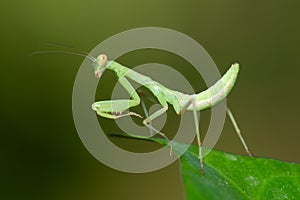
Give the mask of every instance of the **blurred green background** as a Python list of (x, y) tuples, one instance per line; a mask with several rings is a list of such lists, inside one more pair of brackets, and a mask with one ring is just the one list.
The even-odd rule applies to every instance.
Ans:
[[(233, 61), (240, 61), (242, 68), (237, 84), (229, 97), (228, 102), (236, 116), (246, 139), (254, 154), (261, 157), (269, 157), (292, 162), (300, 162), (299, 151), (300, 128), (299, 121), (300, 45), (300, 14), (298, 1), (240, 1), (236, 0), (220, 1), (175, 1), (171, 0), (157, 1), (84, 1), (59, 0), (45, 1), (30, 0), (26, 1), (1, 1), (1, 80), (1, 151), (0, 172), (1, 176), (0, 199), (160, 199), (183, 199), (183, 190), (180, 180), (179, 166), (178, 162), (158, 171), (144, 174), (132, 174), (120, 172), (105, 166), (90, 155), (81, 142), (73, 123), (71, 103), (73, 82), (83, 58), (64, 55), (29, 56), (30, 53), (39, 50), (51, 50), (60, 48), (47, 46), (44, 42), (49, 41), (67, 44), (89, 51), (106, 38), (125, 30), (138, 27), (151, 26), (170, 28), (186, 34), (202, 44), (212, 57), (223, 74)], [(122, 57), (123, 62), (131, 66), (148, 62), (159, 62), (174, 66), (180, 65), (175, 56), (166, 55), (158, 51), (146, 51)], [(227, 120), (224, 129), (216, 148), (225, 151), (240, 154), (245, 154), (230, 124)], [(130, 140), (119, 138), (111, 139), (123, 147), (140, 147), (147, 142)], [(109, 94), (116, 80), (108, 74), (102, 90), (104, 96)], [(190, 79), (195, 89), (200, 90), (206, 87), (201, 79), (192, 75)], [(101, 122), (113, 123), (110, 119)]]

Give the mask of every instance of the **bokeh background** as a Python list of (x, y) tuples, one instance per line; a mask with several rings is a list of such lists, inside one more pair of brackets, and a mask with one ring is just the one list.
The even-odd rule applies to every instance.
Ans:
[[(83, 58), (66, 55), (29, 56), (30, 53), (39, 50), (61, 50), (61, 48), (45, 45), (49, 41), (72, 45), (84, 50), (89, 51), (106, 38), (125, 30), (138, 27), (151, 26), (170, 28), (186, 34), (204, 46), (216, 63), (223, 74), (233, 61), (239, 61), (242, 67), (238, 82), (228, 99), (228, 103), (235, 114), (245, 137), (253, 153), (260, 157), (268, 157), (293, 162), (300, 162), (299, 152), (300, 128), (299, 122), (300, 44), (300, 14), (298, 1), (240, 1), (236, 0), (218, 1), (175, 1), (171, 0), (157, 1), (85, 1), (57, 0), (47, 1), (30, 0), (26, 1), (3, 1), (0, 6), (1, 20), (1, 73), (0, 86), (1, 90), (0, 189), (0, 199), (170, 199), (179, 200), (184, 198), (178, 162), (158, 171), (144, 174), (132, 174), (120, 172), (105, 166), (90, 155), (81, 142), (73, 123), (71, 103), (73, 82)], [(158, 62), (179, 68), (185, 62), (172, 55), (158, 51), (149, 50), (130, 53), (120, 58), (122, 62), (132, 66), (149, 62)], [(244, 154), (242, 147), (235, 135), (231, 123), (227, 120), (222, 135), (216, 146), (217, 149), (238, 154)], [(138, 152), (143, 152), (149, 143), (121, 138), (111, 139), (123, 148)], [(109, 97), (111, 90), (116, 82), (113, 74), (107, 73), (100, 83), (99, 99)], [(186, 67), (185, 74), (190, 80), (194, 88), (199, 91), (206, 88), (201, 77), (196, 76)], [(103, 124), (107, 123), (108, 130), (115, 130), (112, 120), (99, 119)], [(164, 131), (169, 132), (173, 126), (166, 126)], [(203, 117), (203, 133), (207, 123)], [(170, 116), (171, 123), (174, 111), (170, 110)]]

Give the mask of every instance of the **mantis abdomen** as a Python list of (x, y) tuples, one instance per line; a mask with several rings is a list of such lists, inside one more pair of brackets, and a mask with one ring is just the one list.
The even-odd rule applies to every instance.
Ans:
[(203, 110), (212, 107), (224, 99), (229, 93), (233, 87), (235, 83), (239, 70), (239, 63), (238, 65), (237, 63), (232, 65), (230, 69), (224, 74), (222, 78), (213, 85), (206, 90), (196, 95), (196, 106), (198, 110)]

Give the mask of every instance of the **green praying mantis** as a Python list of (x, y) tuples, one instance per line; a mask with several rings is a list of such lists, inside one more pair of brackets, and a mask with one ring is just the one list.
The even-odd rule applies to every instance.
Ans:
[[(143, 121), (144, 125), (161, 136), (170, 141), (165, 134), (154, 128), (150, 123), (168, 110), (168, 104), (172, 105), (175, 111), (178, 115), (182, 115), (186, 110), (193, 111), (195, 123), (195, 128), (199, 150), (199, 159), (202, 172), (204, 173), (203, 161), (201, 148), (202, 146), (199, 129), (197, 114), (196, 112), (212, 107), (222, 100), (229, 94), (235, 83), (239, 70), (239, 64), (237, 63), (232, 64), (228, 71), (223, 76), (223, 77), (212, 86), (206, 90), (199, 93), (190, 95), (169, 89), (148, 77), (122, 65), (115, 61), (108, 61), (106, 54), (102, 54), (93, 60), (93, 66), (96, 78), (100, 78), (105, 70), (112, 70), (116, 74), (118, 81), (130, 95), (131, 99), (113, 100), (100, 101), (92, 104), (92, 108), (99, 116), (107, 118), (114, 119), (131, 115), (141, 117), (139, 114), (132, 112), (124, 112), (127, 110), (140, 104), (141, 100), (137, 92), (127, 79), (130, 79), (146, 87), (157, 99), (162, 108), (158, 110), (151, 115), (146, 117)], [(245, 149), (248, 155), (252, 156), (241, 134), (241, 132), (235, 120), (231, 111), (227, 107), (227, 114), (232, 122), (237, 134)], [(172, 144), (170, 144), (170, 155), (172, 155)], [(219, 87), (221, 83), (223, 87)]]
[[(202, 154), (202, 146), (199, 128), (197, 112), (212, 107), (224, 99), (229, 94), (235, 83), (239, 72), (239, 63), (233, 63), (226, 73), (213, 85), (204, 91), (197, 94), (186, 94), (167, 88), (159, 83), (146, 76), (139, 73), (114, 61), (109, 61), (106, 55), (102, 54), (95, 58), (88, 53), (81, 51), (78, 53), (63, 51), (44, 51), (42, 52), (36, 52), (33, 54), (56, 53), (62, 53), (76, 55), (86, 57), (91, 60), (95, 75), (96, 78), (100, 78), (103, 73), (107, 70), (111, 70), (116, 74), (118, 81), (128, 93), (130, 95), (130, 99), (109, 100), (94, 102), (91, 107), (99, 116), (111, 119), (115, 119), (128, 116), (134, 116), (142, 118), (142, 116), (134, 112), (126, 111), (130, 108), (137, 106), (142, 102), (138, 93), (131, 84), (128, 79), (132, 80), (147, 88), (157, 99), (162, 108), (158, 110), (143, 120), (143, 124), (150, 129), (150, 131), (159, 134), (169, 142), (170, 150), (170, 156), (172, 156), (172, 143), (166, 135), (152, 126), (151, 122), (163, 114), (168, 110), (169, 105), (172, 105), (175, 111), (178, 115), (182, 115), (186, 111), (193, 111), (196, 136), (199, 149), (199, 160), (202, 173), (204, 173), (203, 159)], [(229, 108), (227, 108), (227, 113), (242, 144), (248, 155), (252, 157), (252, 155), (248, 148), (235, 119)], [(63, 46), (56, 43), (51, 43), (56, 45)], [(70, 48), (70, 46), (64, 46)]]

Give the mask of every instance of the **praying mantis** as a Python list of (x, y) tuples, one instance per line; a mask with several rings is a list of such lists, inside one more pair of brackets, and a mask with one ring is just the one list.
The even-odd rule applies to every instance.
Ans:
[[(87, 52), (81, 51), (78, 53), (67, 51), (43, 51), (32, 53), (35, 54), (47, 54), (52, 53), (57, 54), (70, 54), (85, 57), (92, 61), (95, 77), (99, 79), (106, 70), (111, 70), (116, 74), (119, 83), (120, 83), (130, 96), (130, 99), (111, 100), (99, 101), (92, 104), (92, 109), (100, 116), (105, 118), (114, 119), (129, 116), (135, 116), (140, 118), (144, 118), (142, 116), (134, 112), (124, 112), (128, 109), (139, 105), (142, 102), (138, 93), (131, 84), (128, 79), (130, 79), (140, 84), (148, 89), (157, 99), (162, 108), (158, 110), (143, 120), (143, 124), (150, 129), (150, 131), (158, 134), (164, 138), (169, 142), (170, 150), (170, 156), (172, 156), (172, 144), (167, 136), (152, 126), (151, 122), (163, 114), (168, 110), (169, 105), (172, 105), (175, 111), (178, 115), (182, 115), (186, 111), (193, 111), (193, 115), (194, 119), (196, 136), (199, 149), (198, 154), (202, 174), (204, 174), (203, 158), (202, 153), (202, 145), (199, 128), (197, 112), (198, 111), (204, 110), (212, 107), (224, 99), (230, 92), (236, 81), (240, 67), (238, 63), (234, 63), (222, 77), (222, 78), (209, 88), (197, 94), (185, 94), (168, 88), (146, 76), (139, 73), (114, 61), (109, 61), (106, 55), (102, 54), (95, 58)], [(252, 155), (243, 137), (236, 121), (230, 109), (227, 106), (227, 113), (240, 140), (247, 154), (252, 157)], [(73, 48), (72, 47), (55, 43), (48, 43), (69, 48)], [(143, 104), (142, 105), (146, 114), (146, 112)]]
[[(168, 104), (172, 105), (175, 111), (178, 115), (182, 115), (186, 111), (193, 111), (197, 141), (199, 149), (199, 156), (200, 166), (203, 174), (204, 170), (202, 152), (202, 146), (198, 122), (197, 112), (211, 107), (223, 100), (230, 92), (234, 85), (238, 75), (239, 69), (239, 64), (237, 63), (232, 64), (228, 71), (223, 76), (223, 77), (212, 86), (206, 90), (199, 93), (190, 95), (166, 88), (166, 87), (148, 77), (122, 65), (115, 61), (109, 61), (107, 56), (103, 53), (96, 58), (93, 58), (93, 65), (95, 77), (99, 79), (105, 70), (111, 70), (116, 74), (118, 81), (128, 93), (130, 95), (130, 99), (108, 100), (96, 102), (92, 104), (92, 108), (99, 116), (111, 119), (116, 119), (118, 118), (132, 115), (142, 118), (139, 114), (132, 112), (124, 112), (132, 107), (138, 106), (140, 104), (141, 100), (137, 92), (131, 84), (128, 79), (130, 79), (146, 87), (157, 99), (162, 108), (158, 110), (151, 115), (146, 117), (143, 121), (143, 124), (151, 130), (162, 136), (169, 141), (168, 137), (163, 133), (154, 128), (151, 124), (152, 121), (165, 113), (168, 109)], [(241, 142), (249, 156), (252, 156), (241, 134), (241, 132), (235, 120), (231, 111), (227, 107), (227, 113)], [(172, 156), (172, 144), (170, 144), (170, 156)], [(221, 83), (223, 87), (219, 87)]]

